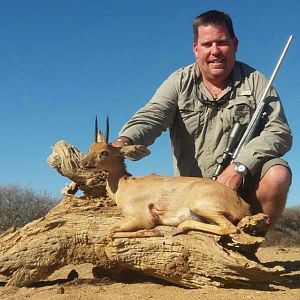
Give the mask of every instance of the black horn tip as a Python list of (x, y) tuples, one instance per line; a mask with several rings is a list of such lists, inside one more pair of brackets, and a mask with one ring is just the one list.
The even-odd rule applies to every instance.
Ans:
[(106, 129), (105, 140), (107, 144), (109, 140), (109, 117), (107, 114), (106, 123)]
[(96, 114), (95, 120), (95, 124), (94, 139), (95, 144), (97, 142), (98, 128), (98, 123), (97, 116)]

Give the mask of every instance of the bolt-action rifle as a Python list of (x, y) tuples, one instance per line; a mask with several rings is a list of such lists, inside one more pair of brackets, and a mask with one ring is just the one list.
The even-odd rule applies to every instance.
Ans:
[(237, 157), (243, 147), (253, 138), (257, 128), (261, 120), (266, 114), (265, 108), (268, 101), (267, 95), (270, 89), (276, 75), (279, 69), (285, 55), (290, 45), (293, 36), (291, 35), (288, 40), (279, 59), (271, 77), (261, 98), (247, 128), (245, 130), (244, 126), (237, 122), (234, 124), (230, 132), (226, 147), (224, 151), (222, 156), (217, 159), (217, 167), (212, 178), (216, 180), (226, 166)]

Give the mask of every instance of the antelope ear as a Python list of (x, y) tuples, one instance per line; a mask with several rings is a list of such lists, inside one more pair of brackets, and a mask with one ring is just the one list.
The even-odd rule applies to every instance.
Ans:
[(135, 161), (143, 158), (151, 153), (149, 149), (146, 147), (142, 145), (127, 145), (129, 146), (125, 146), (120, 149), (120, 153), (127, 159)]

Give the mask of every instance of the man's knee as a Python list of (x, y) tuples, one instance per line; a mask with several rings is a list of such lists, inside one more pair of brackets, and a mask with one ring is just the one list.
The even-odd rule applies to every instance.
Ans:
[(253, 184), (252, 189), (250, 185), (242, 197), (249, 203), (252, 209), (254, 214), (257, 213), (262, 212), (268, 215), (270, 223), (270, 227), (272, 227), (280, 216), (285, 206), (286, 202), (287, 195), (291, 181), (291, 173), (288, 167), (281, 165), (273, 165), (267, 170), (262, 178), (255, 184)]
[(288, 191), (292, 179), (291, 172), (286, 166), (280, 165), (274, 165), (267, 171), (261, 180), (261, 184), (265, 183), (269, 186), (271, 186), (276, 190)]
[(268, 215), (270, 228), (273, 227), (276, 222), (284, 209), (288, 192), (291, 182), (291, 174), (290, 169), (286, 167), (281, 165), (274, 165), (266, 172), (264, 176), (261, 180), (257, 191), (257, 195), (258, 201), (263, 212)]

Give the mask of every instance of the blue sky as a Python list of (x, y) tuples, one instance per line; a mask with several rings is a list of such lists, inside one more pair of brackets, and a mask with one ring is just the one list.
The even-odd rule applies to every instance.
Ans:
[[(111, 121), (111, 138), (116, 137), (120, 128), (134, 112), (148, 101), (162, 81), (176, 69), (194, 62), (192, 50), (192, 21), (195, 16), (209, 9), (224, 10), (232, 16), (236, 33), (239, 39), (238, 59), (251, 65), (270, 77), (289, 35), (295, 36), (274, 84), (281, 97), (294, 137), (294, 148), (286, 155), (294, 174), (293, 183), (288, 199), (288, 206), (300, 204), (300, 181), (299, 146), (300, 142), (299, 99), (300, 58), (299, 53), (300, 21), (299, 17), (300, 5), (298, 0), (267, 1), (255, 0), (248, 1), (138, 0), (54, 0), (50, 1), (36, 0), (0, 0), (0, 36), (1, 40), (0, 55), (0, 104), (1, 110), (0, 123), (1, 155), (0, 184), (19, 183), (41, 192), (45, 191), (60, 198), (60, 190), (69, 181), (48, 166), (46, 161), (51, 152), (51, 145), (62, 139), (74, 145), (85, 153), (93, 139), (93, 122), (97, 113), (100, 126), (105, 123), (105, 118), (108, 113)], [(136, 175), (145, 175), (153, 172), (164, 175), (172, 175), (171, 150), (166, 132), (150, 148), (153, 154), (141, 161), (128, 163), (129, 170)]]

